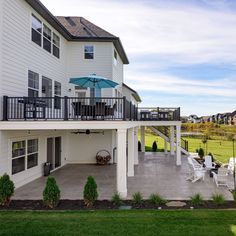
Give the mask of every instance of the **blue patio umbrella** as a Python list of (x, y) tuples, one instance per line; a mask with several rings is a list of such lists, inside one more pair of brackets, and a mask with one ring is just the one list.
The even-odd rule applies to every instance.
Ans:
[(84, 88), (95, 88), (99, 89), (106, 88), (114, 88), (119, 84), (113, 81), (108, 79), (101, 76), (97, 76), (96, 74), (93, 74), (91, 75), (75, 78), (70, 78), (69, 84), (70, 83), (71, 83)]

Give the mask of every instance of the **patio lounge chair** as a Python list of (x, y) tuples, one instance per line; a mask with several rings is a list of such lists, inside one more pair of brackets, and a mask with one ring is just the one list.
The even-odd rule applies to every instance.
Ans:
[(206, 170), (202, 167), (203, 166), (199, 164), (194, 158), (188, 157), (188, 163), (190, 171), (190, 177), (186, 179), (189, 180), (193, 183), (194, 183), (199, 180), (203, 180), (204, 182), (205, 174)]
[(236, 168), (234, 169), (234, 165), (236, 164), (236, 158), (232, 157), (229, 159), (228, 168), (228, 172), (232, 174), (233, 174), (234, 171), (235, 169), (236, 171)]
[(208, 170), (215, 169), (216, 164), (212, 161), (212, 157), (210, 156), (205, 156), (204, 159), (205, 159), (204, 162), (205, 168)]
[(217, 187), (222, 186), (227, 186), (228, 188), (228, 183), (227, 185), (228, 179), (228, 172), (227, 168), (219, 168), (218, 171), (217, 175), (215, 172), (211, 172), (213, 173), (213, 178), (217, 186)]

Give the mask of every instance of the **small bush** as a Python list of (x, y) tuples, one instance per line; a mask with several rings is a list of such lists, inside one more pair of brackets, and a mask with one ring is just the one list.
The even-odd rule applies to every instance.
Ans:
[(50, 208), (54, 208), (58, 205), (60, 198), (60, 190), (58, 186), (54, 177), (50, 176), (49, 176), (47, 180), (45, 188), (43, 192), (43, 201), (46, 206)]
[(190, 199), (191, 203), (195, 206), (203, 205), (203, 201), (204, 202), (202, 197), (201, 194), (198, 193), (190, 197)]
[(112, 197), (112, 203), (117, 206), (121, 206), (123, 202), (122, 203), (122, 199), (119, 193), (117, 191)]
[(218, 193), (212, 195), (212, 199), (214, 203), (215, 204), (219, 206), (219, 205), (223, 205), (225, 203), (225, 199), (223, 195), (221, 194), (216, 194)]
[(155, 140), (152, 145), (152, 151), (155, 152), (157, 151), (157, 144)]
[(0, 178), (0, 205), (4, 206), (8, 206), (10, 204), (10, 200), (12, 196), (14, 193), (14, 184), (10, 179), (9, 175), (5, 174), (1, 177)]
[(135, 204), (140, 205), (142, 202), (143, 201), (143, 197), (141, 193), (139, 192), (137, 192), (133, 194), (132, 197), (132, 202)]
[(151, 194), (149, 198), (150, 203), (156, 205), (161, 205), (166, 203), (167, 201), (162, 198), (159, 194)]
[(97, 199), (98, 198), (97, 185), (95, 179), (91, 176), (90, 175), (87, 179), (87, 181), (84, 187), (84, 191), (83, 193), (84, 197), (84, 201), (87, 207), (92, 207), (94, 203)]
[(203, 158), (205, 154), (203, 148), (199, 148), (198, 153), (199, 157), (202, 158)]
[(232, 193), (234, 201), (236, 202), (236, 190), (232, 190)]

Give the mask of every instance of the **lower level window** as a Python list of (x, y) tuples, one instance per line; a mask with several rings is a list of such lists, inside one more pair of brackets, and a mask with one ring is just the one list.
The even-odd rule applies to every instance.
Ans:
[(12, 143), (12, 174), (15, 174), (26, 170), (26, 168), (29, 169), (38, 165), (38, 139), (31, 139), (29, 140), (25, 140), (17, 141)]

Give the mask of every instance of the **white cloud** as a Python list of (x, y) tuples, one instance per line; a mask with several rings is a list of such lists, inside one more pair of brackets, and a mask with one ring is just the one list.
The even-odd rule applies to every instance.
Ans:
[(220, 63), (218, 62), (236, 63), (236, 33), (235, 29), (236, 21), (236, 14), (228, 11), (224, 13), (218, 9), (204, 9), (196, 6), (192, 7), (183, 3), (175, 6), (166, 4), (167, 5), (154, 7), (141, 1), (130, 1), (85, 0), (57, 0), (57, 8), (53, 5), (56, 1), (48, 0), (41, 1), (47, 5), (56, 15), (79, 15), (83, 16), (121, 38), (128, 55), (142, 55), (154, 54), (167, 55), (173, 63), (203, 63), (207, 62)]

